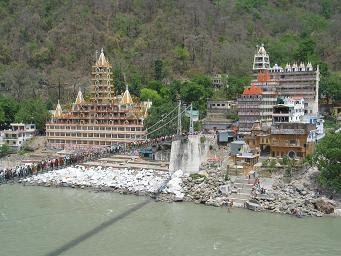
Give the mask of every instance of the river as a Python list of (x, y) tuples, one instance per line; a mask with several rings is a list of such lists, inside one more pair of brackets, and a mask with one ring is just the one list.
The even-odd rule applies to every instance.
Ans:
[(77, 189), (36, 187), (17, 185), (0, 185), (0, 256), (44, 255), (48, 256), (63, 255), (85, 256), (130, 255), (148, 256), (157, 255), (186, 255), (190, 256), (209, 255), (272, 255), (298, 256), (329, 255), (341, 256), (341, 217), (305, 218), (300, 218), (262, 212), (257, 213), (241, 209), (233, 209), (229, 212), (226, 208), (209, 207), (187, 203), (164, 203), (151, 201), (144, 197), (131, 196)]

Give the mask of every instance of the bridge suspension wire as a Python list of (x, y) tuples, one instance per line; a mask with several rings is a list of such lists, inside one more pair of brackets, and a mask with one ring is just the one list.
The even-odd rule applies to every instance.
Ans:
[(172, 113), (176, 110), (177, 110), (178, 106), (176, 106), (173, 110), (169, 112), (166, 116), (161, 118), (159, 121), (152, 125), (153, 126), (148, 127), (148, 129), (150, 129), (154, 127), (160, 123), (164, 121), (165, 117), (166, 118)]
[[(176, 116), (169, 121), (165, 124), (148, 133), (145, 135), (146, 137), (151, 134), (161, 129), (176, 119), (178, 119), (178, 115)], [(186, 107), (181, 113), (178, 114), (181, 115), (187, 110), (191, 107), (189, 106), (190, 107)]]

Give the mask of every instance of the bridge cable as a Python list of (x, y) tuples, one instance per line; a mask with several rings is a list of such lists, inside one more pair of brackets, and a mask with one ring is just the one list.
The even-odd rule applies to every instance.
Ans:
[[(178, 118), (178, 116), (175, 116), (174, 118), (169, 121), (165, 124), (160, 127), (159, 127), (152, 131), (146, 134), (145, 136), (147, 136), (159, 130), (164, 127), (170, 123), (174, 120)], [(179, 114), (181, 115), (187, 110), (191, 107), (187, 107)]]
[(162, 118), (157, 122), (150, 127), (147, 128), (150, 129), (155, 126), (161, 122), (163, 122), (165, 118), (166, 118), (172, 113), (176, 110), (177, 110), (178, 106), (176, 106), (173, 110), (169, 112), (166, 116)]

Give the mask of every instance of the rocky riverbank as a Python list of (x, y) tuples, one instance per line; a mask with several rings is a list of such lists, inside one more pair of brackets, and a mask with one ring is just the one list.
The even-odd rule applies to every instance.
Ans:
[[(96, 167), (87, 168), (83, 166), (75, 166), (37, 175), (21, 180), (21, 182), (27, 185), (34, 185), (64, 187), (83, 188), (89, 188), (101, 191), (110, 191), (119, 192), (125, 194), (146, 195), (161, 201), (185, 201), (217, 207), (224, 206), (230, 206), (233, 202), (232, 198), (236, 188), (232, 181), (225, 181), (225, 177), (219, 172), (211, 172), (206, 175), (201, 175), (194, 176), (184, 175), (180, 170), (174, 173), (170, 176), (168, 172), (151, 170), (139, 170), (119, 169)], [(265, 194), (253, 189), (252, 195), (245, 203), (238, 206), (243, 206), (252, 210), (259, 211), (264, 210), (273, 212), (294, 215), (299, 217), (308, 216), (320, 216), (333, 213), (335, 208), (335, 202), (319, 195), (303, 186), (298, 183), (285, 184), (282, 182), (277, 182)]]
[(134, 194), (145, 193), (156, 193), (161, 186), (169, 179), (169, 174), (166, 172), (151, 170), (144, 170), (136, 171), (138, 170), (118, 169), (95, 167), (87, 168), (83, 166), (75, 166), (61, 169), (46, 173), (40, 174), (23, 179), (21, 182), (27, 185), (56, 186), (57, 187), (70, 187), (91, 188), (106, 191), (110, 190), (115, 191)]
[(316, 192), (310, 191), (302, 185), (298, 184), (289, 184), (279, 183), (273, 186), (273, 190), (266, 194), (258, 194), (253, 196), (252, 202), (259, 205), (261, 209), (268, 210), (272, 212), (288, 214), (295, 215), (299, 217), (308, 216), (322, 216), (325, 214), (329, 214), (333, 213), (336, 205), (334, 201), (330, 200), (323, 196), (318, 195)]

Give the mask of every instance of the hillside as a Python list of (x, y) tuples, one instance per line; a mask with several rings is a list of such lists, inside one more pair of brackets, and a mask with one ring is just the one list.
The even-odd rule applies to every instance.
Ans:
[(41, 96), (55, 102), (59, 93), (64, 102), (74, 97), (79, 86), (86, 88), (89, 84), (91, 66), (95, 58), (95, 50), (103, 47), (115, 69), (116, 80), (122, 80), (122, 71), (126, 74), (128, 80), (133, 87), (139, 87), (155, 77), (155, 69), (158, 69), (158, 79), (170, 80), (190, 77), (200, 73), (225, 72), (236, 75), (245, 75), (250, 72), (253, 55), (257, 44), (264, 43), (270, 54), (271, 63), (283, 64), (293, 60), (327, 64), (330, 70), (336, 71), (341, 69), (341, 1), (337, 0), (229, 0), (100, 0), (33, 0), (29, 1), (15, 0), (1, 0), (0, 5), (0, 89), (2, 94), (10, 94), (18, 99), (31, 96)]

